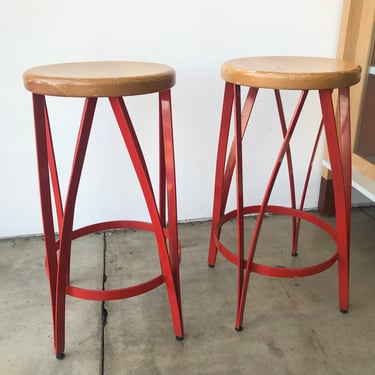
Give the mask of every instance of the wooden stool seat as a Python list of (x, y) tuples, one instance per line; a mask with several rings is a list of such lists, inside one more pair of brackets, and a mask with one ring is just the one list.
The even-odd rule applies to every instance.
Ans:
[[(215, 267), (217, 250), (228, 260), (237, 266), (237, 297), (236, 330), (242, 330), (242, 326), (250, 274), (256, 273), (268, 276), (290, 278), (308, 276), (319, 273), (338, 263), (339, 304), (340, 311), (347, 312), (349, 308), (349, 261), (350, 239), (351, 185), (351, 148), (349, 87), (360, 81), (361, 69), (356, 63), (334, 59), (307, 57), (285, 57), (250, 57), (231, 60), (222, 64), (221, 75), (225, 82), (225, 87), (216, 166), (212, 225), (208, 263), (210, 267)], [(243, 153), (251, 150), (242, 148), (242, 141), (249, 123), (254, 105), (259, 91), (263, 89), (273, 89), (280, 125), (281, 144), (261, 202), (249, 206), (245, 205), (243, 182)], [(264, 218), (266, 213), (292, 216), (291, 229), (291, 254), (296, 257), (297, 253), (300, 223), (304, 220), (315, 225), (332, 237), (336, 244), (336, 252), (327, 259), (317, 264), (294, 267), (292, 261), (281, 267), (256, 262), (254, 258)], [(310, 179), (313, 164), (320, 139), (324, 131), (331, 165), (336, 211), (336, 227), (331, 225), (321, 218), (304, 210), (305, 199)], [(322, 119), (317, 127), (314, 145), (305, 151), (311, 157), (305, 173), (305, 180), (298, 203), (293, 166), (293, 158), (291, 142), (305, 102), (310, 90), (316, 90), (319, 95)], [(285, 159), (289, 177), (290, 205), (283, 206), (270, 204), (270, 197)], [(237, 251), (227, 248), (220, 239), (222, 225), (233, 219), (237, 219)], [(300, 95), (290, 122), (287, 123), (280, 90), (299, 90)], [(244, 247), (244, 215), (257, 214), (256, 222), (247, 256)], [(237, 206), (235, 210), (227, 211), (227, 204), (232, 182), (236, 184), (236, 196)], [(335, 113), (332, 97), (333, 89), (338, 89), (338, 105)], [(249, 86), (248, 93), (245, 99), (241, 99), (241, 86)], [(264, 150), (267, 154), (267, 140), (257, 138), (255, 141), (265, 144)], [(233, 122), (233, 140), (230, 146), (230, 126)], [(258, 124), (252, 124), (252, 130)]]
[(255, 57), (241, 58), (228, 61), (222, 65), (221, 76), (225, 81), (240, 85), (262, 88), (302, 90), (327, 89), (346, 87), (356, 84), (360, 80), (361, 68), (354, 63), (347, 61), (333, 59), (313, 57), (306, 57), (271, 56), (267, 57)]
[(169, 89), (175, 85), (175, 72), (171, 67), (161, 64), (142, 62), (112, 61), (102, 62), (86, 62), (66, 63), (40, 66), (29, 69), (23, 75), (25, 88), (34, 93), (42, 95), (73, 97), (110, 97), (127, 96), (158, 92)]

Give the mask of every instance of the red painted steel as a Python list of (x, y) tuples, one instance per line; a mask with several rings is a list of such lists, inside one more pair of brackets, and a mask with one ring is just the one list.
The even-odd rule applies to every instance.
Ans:
[[(179, 266), (181, 254), (178, 244), (177, 215), (176, 179), (175, 172), (174, 154), (173, 133), (172, 121), (171, 102), (171, 96), (170, 91), (165, 91), (160, 93), (159, 99), (160, 105), (160, 110), (162, 122), (163, 149), (165, 154), (164, 161), (165, 165), (163, 169), (165, 173), (167, 197), (168, 213), (168, 231), (169, 235), (168, 240), (169, 248), (169, 254), (173, 278), (175, 283), (181, 320), (181, 328), (182, 326), (182, 317), (181, 304), (180, 285)], [(183, 332), (181, 332), (181, 337), (183, 336)], [(162, 223), (164, 227), (167, 225)]]
[(111, 290), (94, 290), (76, 287), (71, 285), (67, 285), (66, 290), (66, 294), (75, 297), (88, 300), (105, 301), (116, 300), (133, 297), (147, 292), (152, 290), (165, 283), (164, 275), (158, 275), (152, 279), (143, 283), (133, 286), (127, 288), (123, 288)]
[[(289, 145), (288, 146), (286, 152), (288, 168), (289, 180), (291, 200), (291, 207), (294, 208), (296, 207), (295, 188), (294, 178), (293, 171), (293, 166), (291, 152)], [(286, 123), (280, 92), (279, 90), (274, 90), (280, 121), (282, 132), (283, 137), (285, 137), (287, 132), (287, 128)], [(297, 248), (298, 234), (296, 221), (296, 217), (292, 217), (292, 228), (293, 234), (292, 251), (292, 255), (296, 255)]]
[(234, 93), (234, 120), (235, 132), (234, 136), (235, 148), (236, 183), (237, 195), (237, 243), (238, 265), (237, 298), (238, 303), (240, 303), (243, 282), (244, 258), (244, 232), (243, 209), (243, 177), (242, 154), (241, 108), (241, 89), (239, 85), (233, 85)]
[[(310, 179), (313, 164), (320, 139), (323, 128), (323, 120), (322, 120), (318, 130), (311, 156), (307, 170), (306, 176), (300, 203), (299, 210), (303, 210), (308, 186)], [(296, 223), (295, 242), (295, 246), (293, 249), (292, 255), (297, 256), (298, 239), (301, 220), (302, 219), (298, 218)]]
[[(218, 249), (224, 257), (237, 266), (238, 274), (236, 329), (241, 331), (249, 281), (251, 272), (277, 277), (301, 277), (319, 273), (338, 263), (339, 287), (339, 305), (341, 311), (347, 311), (349, 306), (348, 294), (350, 226), (351, 188), (351, 159), (350, 134), (349, 88), (339, 89), (340, 121), (337, 129), (332, 102), (332, 90), (319, 90), (323, 120), (319, 127), (308, 166), (299, 209), (296, 208), (294, 178), (290, 142), (309, 91), (302, 91), (294, 113), (287, 129), (279, 90), (274, 90), (282, 133), (284, 138), (266, 189), (261, 205), (243, 207), (242, 155), (242, 141), (259, 88), (250, 88), (248, 96), (243, 108), (242, 119), (240, 120), (241, 107), (240, 86), (227, 82), (225, 88), (217, 158), (212, 226), (208, 262), (210, 266), (214, 266)], [(296, 268), (282, 268), (254, 263), (254, 257), (265, 213), (287, 215), (292, 217), (292, 254), (296, 256), (300, 223), (302, 219), (316, 225), (329, 234), (336, 243), (337, 251), (322, 263)], [(335, 203), (337, 208), (335, 228), (317, 216), (303, 211), (304, 203), (316, 152), (323, 127), (325, 131), (332, 169), (335, 198)], [(291, 200), (291, 207), (274, 206), (268, 204), (280, 167), (285, 156), (287, 160)], [(227, 221), (237, 218), (237, 230), (238, 244), (237, 253), (232, 252), (219, 241), (222, 227)], [(249, 214), (258, 214), (247, 259), (244, 258), (243, 247), (244, 226), (242, 217)], [(236, 167), (236, 183), (237, 209), (225, 214), (225, 209), (234, 169)], [(234, 115), (234, 139), (231, 148), (227, 156), (227, 149), (232, 111)]]
[(166, 225), (166, 192), (165, 159), (164, 138), (164, 134), (162, 112), (162, 105), (160, 95), (159, 96), (159, 154), (159, 213), (162, 226), (165, 227)]
[[(75, 204), (82, 170), (96, 106), (97, 98), (86, 98), (74, 156), (71, 175), (64, 210), (62, 203), (60, 188), (45, 97), (41, 95), (33, 94), (33, 100), (39, 179), (46, 252), (46, 270), (50, 285), (55, 351), (57, 357), (62, 357), (65, 344), (65, 302), (67, 294), (78, 298), (101, 301), (128, 298), (145, 293), (165, 283), (169, 299), (174, 330), (178, 340), (183, 338), (183, 327), (180, 290), (179, 267), (181, 252), (177, 229), (177, 207), (175, 181), (175, 172), (170, 89), (159, 93), (159, 178), (159, 209), (156, 203), (151, 182), (143, 154), (124, 101), (121, 97), (109, 98), (110, 102), (145, 198), (150, 215), (151, 222), (131, 221), (123, 220), (98, 223), (73, 230)], [(158, 249), (161, 268), (161, 273), (150, 280), (130, 287), (112, 290), (94, 290), (70, 286), (69, 277), (71, 242), (75, 239), (94, 232), (120, 228), (130, 228), (154, 232)], [(52, 186), (58, 223), (59, 240), (55, 240), (55, 231), (53, 216), (51, 186)]]
[(237, 308), (236, 324), (236, 328), (239, 329), (242, 327), (242, 323), (247, 292), (250, 275), (250, 268), (254, 257), (257, 244), (267, 205), (281, 165), (284, 156), (289, 147), (289, 143), (297, 124), (298, 119), (303, 107), (308, 91), (303, 91), (302, 93), (289, 127), (286, 133), (273, 170), (270, 178), (268, 184), (259, 213), (249, 252), (248, 263), (246, 267), (240, 302)]
[[(268, 205), (265, 213), (269, 213), (281, 215), (287, 215), (298, 218), (298, 220), (304, 220), (318, 226), (335, 240), (336, 240), (336, 229), (322, 219), (308, 212), (281, 206)], [(250, 268), (250, 272), (257, 272), (253, 270), (267, 270), (267, 273), (263, 272), (258, 272), (269, 276), (280, 277), (294, 277), (294, 273), (298, 276), (308, 276), (320, 272), (319, 270), (325, 270), (324, 265), (328, 264), (325, 262), (316, 265), (290, 269), (259, 265), (253, 262)], [(216, 226), (215, 235), (215, 242), (217, 247), (224, 257), (234, 264), (238, 266), (238, 256), (232, 252), (220, 242), (220, 230), (225, 223), (235, 218), (237, 214), (236, 210), (233, 210), (224, 215)], [(258, 213), (261, 207), (260, 205), (244, 207), (244, 214), (246, 215)], [(328, 262), (331, 266), (330, 260), (337, 261), (337, 252), (330, 257)], [(244, 267), (247, 267), (248, 260), (244, 258)]]
[(349, 259), (350, 237), (351, 197), (351, 148), (349, 98), (349, 88), (339, 90), (339, 111), (340, 111), (338, 132), (341, 142), (341, 149), (337, 135), (335, 116), (332, 104), (332, 99), (330, 90), (320, 90), (320, 98), (329, 156), (331, 165), (336, 212), (337, 241), (338, 257), (339, 299), (340, 310), (344, 312), (348, 311), (349, 307)]
[(72, 170), (68, 187), (61, 233), (60, 234), (60, 242), (57, 279), (56, 308), (55, 324), (56, 352), (58, 356), (65, 351), (65, 315), (66, 293), (66, 286), (68, 282), (68, 276), (71, 248), (71, 234), (73, 226), (75, 204), (84, 160), (96, 106), (97, 98), (86, 99), (76, 146), (73, 162)]
[(208, 261), (209, 266), (213, 267), (215, 264), (217, 253), (216, 245), (214, 240), (215, 234), (216, 224), (224, 213), (226, 201), (224, 197), (223, 186), (224, 180), (225, 162), (228, 142), (234, 94), (233, 87), (230, 83), (226, 82), (225, 86), (221, 121), (219, 139), (216, 168), (214, 199), (212, 224)]
[[(51, 201), (51, 195), (49, 173), (47, 144), (46, 133), (46, 118), (45, 114), (46, 108), (45, 99), (43, 95), (33, 94), (33, 103), (36, 143), (37, 153), (38, 171), (41, 202), (41, 207), (43, 223), (44, 238), (46, 254), (46, 258), (47, 274), (49, 279), (53, 324), (53, 329), (55, 333), (56, 298), (57, 261), (57, 255), (55, 249), (55, 234), (53, 222), (53, 217)], [(56, 353), (56, 337), (54, 334), (54, 344)]]
[[(220, 129), (216, 173), (214, 199), (213, 220), (212, 225), (208, 264), (212, 267), (214, 266), (217, 252), (214, 242), (215, 223), (224, 213), (228, 197), (231, 182), (234, 171), (236, 159), (235, 158), (235, 151), (236, 145), (235, 140), (233, 140), (226, 165), (225, 160), (229, 135), (229, 131), (234, 93), (231, 84), (226, 83), (224, 96), (223, 111)], [(258, 88), (250, 88), (244, 104), (241, 120), (242, 125), (242, 138), (246, 130), (256, 97), (258, 92)]]
[(46, 105), (44, 105), (45, 119), (45, 124), (47, 141), (48, 159), (48, 163), (50, 171), (51, 181), (53, 188), (54, 197), (56, 213), (58, 223), (59, 233), (62, 229), (63, 213), (63, 207), (60, 188), (59, 180), (57, 170), (53, 144), (50, 125), (49, 118)]
[[(179, 276), (174, 275), (171, 266), (167, 247), (157, 207), (152, 188), (151, 182), (140, 146), (138, 142), (137, 138), (124, 102), (121, 98), (110, 98), (111, 104), (119, 125), (122, 135), (130, 156), (143, 192), (153, 225), (159, 253), (159, 257), (161, 262), (162, 271), (165, 276), (165, 281), (167, 288), (171, 310), (173, 323), (175, 331), (177, 337), (183, 337), (183, 328), (179, 296), (176, 289), (175, 279)], [(166, 137), (165, 133), (169, 126), (164, 124), (164, 137)], [(163, 98), (165, 102), (165, 95), (160, 94), (163, 108)], [(175, 260), (174, 254), (171, 256), (173, 264)], [(171, 254), (178, 250), (175, 248), (171, 250)], [(174, 207), (168, 207), (170, 211)], [(166, 121), (172, 120), (167, 117)], [(166, 165), (166, 172), (169, 166)], [(164, 114), (162, 109), (162, 118)], [(168, 145), (164, 145), (166, 149)]]

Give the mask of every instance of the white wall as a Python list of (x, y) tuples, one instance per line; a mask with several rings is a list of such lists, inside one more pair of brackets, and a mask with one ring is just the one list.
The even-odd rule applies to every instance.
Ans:
[[(230, 58), (254, 55), (305, 55), (334, 57), (336, 53), (340, 18), (343, 0), (230, 0), (192, 0), (188, 1), (168, 0), (107, 1), (91, 0), (67, 0), (63, 1), (43, 0), (2, 0), (0, 7), (0, 49), (1, 53), (0, 116), (0, 169), (1, 183), (0, 206), (0, 237), (38, 233), (42, 231), (39, 203), (31, 99), (31, 94), (23, 88), (22, 72), (32, 66), (65, 61), (123, 59), (161, 62), (173, 66), (177, 72), (177, 83), (172, 92), (176, 155), (179, 221), (206, 218), (211, 216), (215, 161), (223, 87), (220, 75), (220, 64)], [(133, 174), (126, 172), (127, 158), (106, 101), (100, 101), (95, 121), (76, 212), (76, 225), (112, 218), (148, 218), (136, 184), (130, 181)], [(266, 92), (260, 96), (253, 118), (262, 123), (261, 129), (252, 131), (257, 140), (247, 139), (245, 143), (257, 153), (254, 165), (248, 167), (247, 177), (251, 179), (245, 201), (251, 203), (259, 199), (275, 152), (275, 142), (280, 132), (278, 122), (272, 123), (276, 115), (272, 93)], [(59, 142), (56, 151), (62, 180), (68, 177), (74, 143), (83, 100), (54, 99), (50, 100), (52, 125)], [(146, 145), (146, 157), (154, 170), (157, 164), (155, 108), (156, 96), (129, 100), (129, 108), (141, 140)], [(297, 174), (303, 170), (308, 160), (306, 150), (311, 143), (319, 117), (315, 113), (318, 104), (313, 94), (303, 114), (305, 122), (296, 135), (298, 140), (293, 143), (294, 150), (303, 152), (295, 161)], [(322, 151), (320, 146), (317, 166), (314, 170), (306, 206), (317, 207)], [(287, 203), (289, 199), (288, 184), (281, 184), (272, 198)], [(290, 112), (297, 95), (289, 94), (285, 99)], [(298, 191), (301, 187), (302, 176), (298, 181)], [(152, 178), (156, 180), (157, 174), (152, 171)]]

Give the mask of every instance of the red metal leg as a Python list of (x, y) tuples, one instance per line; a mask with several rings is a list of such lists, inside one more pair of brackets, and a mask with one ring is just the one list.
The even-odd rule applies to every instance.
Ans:
[(239, 85), (234, 85), (234, 135), (236, 155), (236, 175), (237, 219), (237, 257), (238, 261), (237, 268), (238, 272), (237, 291), (237, 303), (240, 304), (241, 295), (243, 284), (244, 262), (244, 242), (243, 199), (243, 177), (242, 154), (242, 143), (241, 120), (241, 89)]
[(165, 160), (165, 168), (167, 187), (168, 217), (169, 253), (171, 265), (178, 301), (180, 313), (181, 325), (182, 334), (178, 338), (183, 338), (183, 332), (182, 313), (180, 287), (179, 265), (180, 261), (180, 256), (178, 248), (177, 210), (176, 184), (174, 154), (173, 131), (172, 122), (171, 99), (171, 94), (170, 90), (160, 92), (160, 104), (163, 140), (163, 149), (165, 153), (164, 162)]
[(278, 156), (266, 190), (261, 207), (260, 206), (259, 214), (253, 236), (246, 267), (240, 303), (237, 307), (236, 329), (241, 331), (248, 286), (250, 274), (256, 247), (258, 240), (264, 216), (273, 187), (284, 156), (289, 146), (290, 141), (306, 98), (308, 91), (303, 91), (289, 127), (285, 136)]
[[(316, 153), (319, 142), (323, 128), (323, 120), (322, 120), (319, 127), (315, 141), (315, 142), (310, 160), (307, 171), (303, 190), (300, 203), (299, 210), (303, 210), (306, 195), (308, 186), (310, 179), (312, 168)], [(301, 220), (299, 217), (297, 220), (296, 227), (295, 246), (295, 253), (292, 255), (297, 255), (298, 239)]]
[(349, 308), (349, 254), (350, 238), (351, 174), (351, 156), (350, 133), (349, 94), (349, 89), (339, 89), (340, 117), (340, 125), (338, 130), (340, 134), (341, 146), (341, 151), (337, 134), (336, 123), (332, 103), (331, 90), (320, 90), (320, 98), (326, 135), (327, 145), (331, 165), (334, 190), (336, 213), (336, 230), (337, 236), (336, 241), (338, 254), (339, 300), (339, 307), (342, 312), (347, 312)]
[[(220, 128), (218, 151), (216, 169), (213, 216), (212, 221), (211, 235), (208, 262), (209, 266), (213, 267), (215, 263), (217, 251), (217, 247), (215, 241), (215, 235), (217, 224), (224, 213), (228, 197), (231, 182), (236, 162), (236, 144), (235, 139), (232, 143), (227, 160), (225, 163), (228, 141), (229, 131), (234, 95), (233, 84), (226, 82), (224, 96), (222, 118)], [(242, 128), (241, 133), (243, 138), (249, 120), (258, 91), (258, 88), (250, 88), (244, 104), (241, 120)], [(221, 236), (219, 232), (218, 238)]]
[[(137, 138), (124, 102), (121, 97), (117, 98), (110, 98), (111, 104), (122, 134), (143, 192), (153, 225), (162, 268), (168, 293), (172, 316), (173, 323), (176, 337), (183, 338), (182, 318), (180, 312), (179, 298), (174, 280), (164, 234), (153, 192), (151, 182), (140, 146), (138, 142)], [(167, 130), (165, 125), (164, 132)]]
[(61, 196), (59, 180), (57, 170), (55, 157), (53, 144), (48, 113), (47, 110), (47, 106), (44, 107), (45, 113), (46, 135), (47, 139), (48, 161), (53, 191), (58, 224), (59, 231), (60, 233), (62, 229), (63, 209), (62, 200)]
[[(227, 160), (224, 176), (223, 201), (222, 210), (223, 208), (222, 214), (224, 213), (228, 197), (230, 187), (236, 163), (236, 142), (234, 138), (231, 147)], [(241, 138), (243, 138), (248, 125), (250, 116), (252, 112), (256, 97), (259, 89), (251, 87), (248, 92), (243, 108), (241, 118), (242, 129), (241, 130)]]
[[(295, 185), (294, 180), (292, 159), (291, 152), (289, 144), (286, 153), (287, 159), (289, 179), (291, 199), (291, 208), (296, 208), (295, 189)], [(281, 126), (283, 136), (284, 138), (287, 132), (287, 129), (284, 112), (281, 99), (280, 90), (274, 90), (275, 94), (276, 101), (278, 109)], [(292, 216), (292, 229), (293, 237), (292, 235), (293, 240), (292, 245), (292, 255), (296, 256), (297, 252), (297, 244), (298, 234), (296, 222), (296, 218)]]
[(217, 249), (215, 241), (215, 233), (216, 227), (224, 210), (223, 205), (223, 186), (225, 162), (226, 156), (229, 133), (230, 124), (234, 94), (233, 85), (227, 82), (225, 87), (221, 123), (216, 167), (215, 188), (214, 193), (213, 212), (211, 232), (208, 261), (209, 266), (214, 267), (217, 254)]
[(75, 204), (82, 170), (91, 128), (97, 100), (95, 97), (86, 99), (82, 120), (77, 140), (75, 153), (73, 161), (73, 166), (68, 189), (64, 213), (62, 229), (60, 236), (59, 258), (57, 278), (56, 313), (56, 326), (55, 330), (56, 342), (56, 355), (61, 356), (64, 350), (65, 340), (65, 304), (66, 296), (67, 276), (69, 268), (70, 257)]
[[(42, 213), (44, 237), (46, 254), (46, 262), (47, 274), (49, 282), (51, 301), (53, 325), (55, 331), (55, 312), (56, 290), (57, 260), (55, 237), (51, 199), (48, 159), (48, 150), (46, 134), (46, 108), (45, 97), (37, 94), (33, 94), (33, 101), (36, 143), (40, 192), (41, 202), (41, 209)], [(56, 341), (54, 336), (54, 345), (56, 349)]]
[[(56, 163), (54, 150), (52, 136), (47, 108), (45, 105), (45, 116), (46, 132), (48, 155), (48, 162), (50, 173), (52, 188), (54, 195), (54, 199), (59, 233), (62, 233), (63, 217), (64, 215), (62, 201), (60, 187)], [(70, 262), (68, 262), (67, 271), (66, 273), (67, 277), (67, 284), (69, 283), (70, 271)]]
[(163, 124), (162, 109), (162, 101), (160, 93), (159, 96), (159, 213), (162, 226), (166, 228), (166, 181), (165, 160), (164, 134)]

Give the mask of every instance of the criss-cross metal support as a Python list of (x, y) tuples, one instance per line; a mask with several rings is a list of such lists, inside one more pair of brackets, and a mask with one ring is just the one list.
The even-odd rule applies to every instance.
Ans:
[[(46, 253), (46, 269), (50, 287), (55, 351), (57, 358), (63, 358), (65, 341), (65, 302), (66, 294), (83, 299), (105, 301), (132, 297), (149, 291), (165, 283), (167, 289), (176, 339), (183, 339), (183, 326), (181, 304), (179, 272), (180, 252), (177, 229), (177, 212), (174, 155), (170, 90), (159, 92), (159, 157), (160, 163), (159, 180), (159, 207), (156, 202), (146, 163), (131, 120), (122, 97), (108, 98), (116, 118), (125, 144), (131, 159), (145, 199), (150, 216), (151, 222), (131, 221), (113, 221), (99, 223), (73, 230), (75, 203), (97, 101), (97, 98), (86, 98), (80, 128), (77, 139), (71, 174), (64, 209), (63, 206), (45, 97), (43, 95), (33, 94), (34, 115), (41, 202)], [(129, 228), (150, 231), (155, 234), (161, 268), (161, 273), (150, 280), (134, 286), (112, 290), (93, 290), (75, 287), (69, 281), (71, 242), (77, 238), (94, 232), (119, 228)], [(53, 217), (51, 186), (53, 191), (57, 221), (58, 240), (55, 239), (55, 227)]]
[[(339, 287), (339, 304), (341, 312), (346, 312), (349, 307), (349, 255), (350, 233), (351, 181), (350, 115), (349, 110), (349, 88), (339, 89), (339, 123), (337, 127), (332, 103), (332, 90), (319, 90), (322, 113), (322, 120), (319, 127), (307, 170), (299, 208), (296, 208), (295, 187), (290, 142), (297, 124), (308, 93), (307, 89), (302, 91), (294, 113), (287, 128), (279, 90), (274, 90), (283, 138), (282, 144), (260, 205), (244, 207), (243, 198), (242, 154), (242, 141), (258, 91), (258, 88), (250, 88), (241, 113), (241, 86), (226, 82), (225, 88), (217, 158), (212, 226), (208, 262), (212, 268), (215, 264), (218, 249), (226, 258), (237, 266), (238, 272), (236, 330), (242, 330), (242, 325), (249, 280), (251, 272), (278, 277), (303, 277), (321, 272), (338, 262)], [(285, 214), (292, 217), (292, 255), (297, 255), (298, 237), (301, 219), (310, 222), (318, 226), (328, 233), (337, 244), (337, 252), (327, 260), (315, 265), (297, 268), (281, 268), (255, 263), (254, 257), (265, 213)], [(306, 195), (314, 159), (323, 128), (324, 128), (331, 162), (336, 206), (336, 227), (334, 228), (322, 219), (303, 210)], [(280, 167), (285, 156), (287, 161), (291, 199), (290, 207), (277, 206), (268, 204)], [(231, 251), (220, 242), (221, 227), (229, 220), (237, 218), (237, 254)], [(247, 259), (244, 258), (244, 226), (243, 217), (248, 214), (258, 214)], [(237, 206), (236, 210), (225, 213), (229, 190), (233, 176), (236, 170), (236, 184)], [(234, 127), (234, 139), (227, 156), (227, 149), (232, 112)]]

